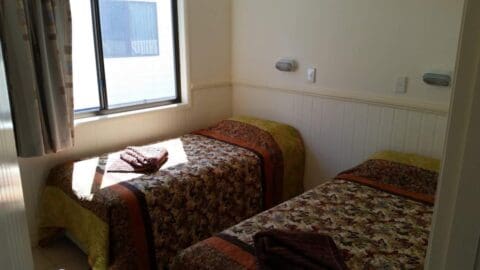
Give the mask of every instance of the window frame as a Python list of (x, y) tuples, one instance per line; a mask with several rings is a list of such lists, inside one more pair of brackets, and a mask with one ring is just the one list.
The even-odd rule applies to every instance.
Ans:
[(107, 89), (105, 73), (102, 37), (101, 30), (99, 0), (91, 0), (91, 6), (94, 44), (96, 60), (96, 68), (99, 99), (99, 107), (95, 108), (74, 110), (75, 119), (126, 112), (182, 103), (182, 94), (180, 50), (178, 0), (170, 0), (171, 4), (173, 40), (174, 61), (175, 83), (175, 87), (176, 99), (159, 99), (146, 103), (133, 102), (119, 105), (112, 108), (108, 103)]

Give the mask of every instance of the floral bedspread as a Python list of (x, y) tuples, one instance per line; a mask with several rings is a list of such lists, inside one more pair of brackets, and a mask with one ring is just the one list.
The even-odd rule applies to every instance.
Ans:
[[(300, 137), (295, 140), (300, 143), (285, 147), (269, 130), (237, 120), (226, 120), (209, 129), (155, 144), (166, 148), (169, 153), (169, 160), (158, 172), (148, 175), (129, 173), (113, 173), (108, 171), (109, 166), (120, 154), (113, 153), (90, 159), (64, 164), (52, 170), (42, 198), (41, 227), (42, 238), (47, 239), (59, 230), (67, 230), (88, 254), (90, 264), (93, 269), (160, 269), (169, 264), (177, 252), (193, 244), (260, 212), (282, 196), (282, 189), (277, 190), (272, 187), (281, 184), (290, 171), (284, 170), (284, 164), (290, 164), (292, 159), (303, 162), (304, 154)], [(295, 188), (302, 185), (303, 167), (295, 166), (297, 173)], [(267, 122), (278, 130), (291, 130), (291, 127)], [(295, 131), (287, 136), (300, 136)], [(289, 157), (287, 153), (299, 153)], [(297, 188), (294, 193), (301, 193)]]
[[(427, 246), (433, 209), (431, 205), (385, 191), (379, 187), (375, 188), (355, 181), (335, 179), (318, 186), (314, 189), (234, 226), (181, 252), (174, 261), (171, 269), (257, 269), (253, 240), (253, 236), (260, 231), (275, 229), (290, 231), (317, 232), (330, 235), (344, 255), (345, 262), (350, 269), (423, 269)], [(392, 162), (390, 166), (404, 169), (411, 177), (418, 176), (425, 177), (424, 173), (419, 173), (406, 165)], [(437, 173), (433, 171), (425, 181), (436, 181)], [(359, 166), (357, 170), (350, 170), (349, 173), (365, 172), (364, 166)], [(372, 168), (372, 163), (368, 161), (368, 165)], [(403, 173), (398, 177), (404, 177)]]

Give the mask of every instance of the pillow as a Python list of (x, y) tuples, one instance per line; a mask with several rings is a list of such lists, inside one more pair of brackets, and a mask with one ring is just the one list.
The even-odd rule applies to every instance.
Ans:
[(341, 173), (335, 178), (352, 181), (366, 185), (428, 204), (433, 204), (435, 195), (440, 164), (439, 160), (414, 154), (396, 152), (392, 151), (384, 151), (373, 154), (368, 160), (357, 166)]

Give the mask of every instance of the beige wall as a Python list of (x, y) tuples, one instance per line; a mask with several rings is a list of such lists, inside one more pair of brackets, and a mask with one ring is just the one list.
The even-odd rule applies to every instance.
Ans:
[[(297, 91), (307, 90), (316, 93), (327, 93), (381, 97), (388, 99), (405, 99), (405, 102), (418, 103), (433, 103), (448, 107), (450, 89), (427, 86), (421, 80), (422, 73), (430, 70), (453, 71), (461, 17), (463, 0), (361, 0), (233, 0), (233, 81), (237, 83), (284, 88)], [(273, 68), (275, 63), (280, 57), (293, 57), (299, 61), (299, 71), (294, 73), (281, 73)], [(393, 94), (396, 77), (404, 75), (410, 77), (408, 93), (404, 95)], [(318, 67), (318, 80), (316, 84), (306, 83), (306, 70), (309, 66)]]
[[(341, 171), (359, 163), (375, 151), (387, 149), (417, 153), (438, 158), (442, 156), (447, 122), (450, 88), (427, 86), (421, 79), (423, 73), (431, 70), (454, 71), (463, 4), (463, 0), (385, 1), (371, 0), (362, 1), (348, 0), (233, 0), (232, 25), (232, 69), (234, 114), (248, 114), (288, 123), (298, 128), (304, 137), (307, 148), (307, 157), (305, 187), (310, 188)], [(291, 73), (278, 72), (273, 66), (280, 57), (291, 57), (299, 62), (299, 70)], [(407, 94), (394, 94), (394, 87), (397, 76), (409, 76)], [(317, 67), (317, 82), (313, 84), (307, 82), (306, 71), (308, 67)]]
[(191, 80), (194, 85), (198, 85), (222, 83), (229, 83), (231, 80), (231, 0), (189, 0), (189, 9), (193, 11), (188, 15), (191, 22), (189, 26), (189, 38), (192, 40), (190, 48), (191, 70)]
[(106, 118), (100, 120), (77, 123), (75, 130), (76, 141), (73, 149), (57, 154), (40, 158), (20, 159), (21, 171), (31, 238), (35, 242), (37, 230), (37, 212), (38, 202), (45, 179), (51, 167), (64, 161), (81, 158), (97, 154), (101, 152), (119, 149), (127, 145), (156, 141), (181, 134), (213, 123), (231, 115), (231, 89), (228, 84), (230, 80), (230, 1), (222, 0), (187, 0), (187, 35), (189, 58), (190, 63), (189, 68), (190, 82), (192, 86), (190, 106), (177, 109), (164, 109), (138, 114)]

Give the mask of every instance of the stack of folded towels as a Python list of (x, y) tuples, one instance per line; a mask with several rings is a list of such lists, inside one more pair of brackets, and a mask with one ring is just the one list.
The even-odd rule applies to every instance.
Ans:
[(120, 158), (114, 161), (108, 169), (108, 171), (113, 172), (124, 172), (147, 173), (153, 173), (159, 170), (164, 163), (168, 160), (168, 151), (164, 147), (152, 146), (137, 147), (129, 146), (120, 154)]

